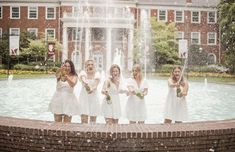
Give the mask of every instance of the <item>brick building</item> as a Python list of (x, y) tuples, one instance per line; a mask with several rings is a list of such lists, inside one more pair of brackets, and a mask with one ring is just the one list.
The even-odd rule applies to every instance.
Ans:
[(100, 69), (108, 67), (118, 53), (121, 57), (122, 65), (125, 69), (131, 68), (133, 57), (133, 43), (134, 29), (142, 24), (144, 13), (146, 18), (155, 17), (157, 21), (168, 22), (175, 22), (177, 30), (175, 39), (184, 39), (188, 40), (188, 45), (197, 44), (205, 51), (209, 53), (208, 57), (211, 61), (216, 63), (220, 62), (221, 58), (219, 35), (219, 27), (217, 21), (217, 12), (216, 7), (219, 2), (219, 0), (141, 0), (39, 0), (0, 0), (0, 37), (4, 32), (13, 35), (17, 35), (21, 32), (28, 31), (34, 33), (36, 36), (43, 37), (48, 41), (48, 37), (56, 39), (63, 44), (63, 50), (60, 54), (56, 54), (56, 60), (64, 60), (68, 58), (73, 60), (77, 68), (81, 67), (85, 59), (92, 58), (96, 61), (97, 68)]

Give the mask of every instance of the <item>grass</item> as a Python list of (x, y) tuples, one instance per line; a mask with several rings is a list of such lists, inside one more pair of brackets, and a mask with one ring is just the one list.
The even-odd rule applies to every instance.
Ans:
[[(195, 81), (204, 82), (205, 78), (207, 78), (207, 82), (210, 83), (216, 83), (231, 84), (235, 85), (235, 75), (226, 74), (222, 73), (188, 73), (186, 76), (189, 81)], [(38, 73), (30, 72), (28, 73), (24, 71), (25, 72), (19, 72), (13, 75), (14, 76), (13, 79), (33, 78), (53, 77), (54, 75), (53, 73), (49, 73), (47, 74), (44, 72)], [(150, 78), (166, 79), (171, 75), (168, 73), (149, 73), (148, 76)], [(8, 75), (5, 73), (0, 73), (0, 79), (4, 80), (8, 78)]]

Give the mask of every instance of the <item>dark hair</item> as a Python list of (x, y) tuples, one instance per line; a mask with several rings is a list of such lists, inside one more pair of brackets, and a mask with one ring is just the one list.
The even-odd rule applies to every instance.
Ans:
[[(174, 73), (175, 68), (176, 69), (180, 69), (180, 70), (182, 74), (182, 70), (181, 66), (177, 65), (178, 66), (174, 66), (171, 73), (171, 77), (173, 81), (177, 82), (177, 80), (173, 73)], [(183, 73), (180, 81), (181, 82), (185, 81), (184, 80)]]
[(76, 75), (77, 77), (77, 75), (74, 64), (73, 63), (71, 60), (67, 59), (67, 61), (66, 59), (64, 63), (69, 63), (71, 67), (71, 72), (69, 72), (73, 75)]

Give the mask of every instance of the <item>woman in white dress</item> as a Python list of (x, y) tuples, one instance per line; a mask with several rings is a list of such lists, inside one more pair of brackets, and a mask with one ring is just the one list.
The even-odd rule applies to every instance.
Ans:
[(100, 75), (99, 73), (95, 71), (94, 61), (92, 60), (87, 60), (85, 63), (85, 70), (87, 71), (81, 71), (79, 75), (80, 80), (82, 83), (82, 88), (79, 97), (79, 103), (81, 118), (81, 122), (84, 123), (88, 123), (88, 120), (90, 116), (90, 123), (96, 123), (96, 119), (100, 112), (100, 105), (98, 96), (97, 87), (100, 81)]
[(105, 118), (106, 124), (118, 124), (118, 121), (121, 116), (121, 109), (119, 93), (125, 93), (126, 91), (122, 89), (120, 79), (120, 68), (118, 65), (114, 64), (113, 64), (110, 69), (110, 75), (111, 77), (106, 80), (103, 85), (102, 94), (106, 95), (105, 96), (102, 103), (102, 113)]
[(148, 91), (148, 85), (146, 80), (142, 78), (141, 69), (140, 65), (137, 64), (133, 66), (132, 73), (133, 77), (128, 80), (127, 86), (129, 93), (128, 102), (127, 100), (126, 109), (126, 114), (128, 121), (129, 119), (130, 124), (139, 123), (144, 123), (147, 117), (147, 111), (144, 97), (147, 95)]
[(186, 97), (188, 93), (188, 84), (187, 80), (183, 77), (182, 70), (183, 69), (179, 66), (175, 66), (172, 71), (171, 76), (168, 80), (168, 86), (169, 90), (167, 95), (165, 109), (165, 114), (164, 119), (165, 117), (164, 123), (171, 123), (173, 119), (176, 123), (179, 123), (187, 120), (188, 116), (187, 106)]
[(56, 73), (57, 83), (56, 90), (49, 105), (49, 111), (50, 111), (55, 114), (54, 115), (54, 120), (57, 122), (71, 122), (72, 118), (73, 115), (77, 115), (79, 114), (78, 101), (74, 93), (73, 94), (74, 88), (75, 84), (76, 86), (77, 80), (77, 75), (75, 70), (74, 65), (71, 60), (66, 60), (64, 64)]

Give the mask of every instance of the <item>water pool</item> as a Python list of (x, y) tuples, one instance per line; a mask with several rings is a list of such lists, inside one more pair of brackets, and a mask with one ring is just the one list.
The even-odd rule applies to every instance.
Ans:
[[(53, 121), (53, 114), (47, 111), (48, 105), (53, 94), (55, 90), (56, 82), (55, 78), (45, 78), (41, 79), (24, 79), (8, 81), (0, 81), (0, 116), (7, 116), (19, 118), (35, 119), (40, 120), (46, 120)], [(235, 105), (235, 85), (225, 85), (221, 84), (209, 83), (206, 85), (202, 82), (189, 82), (190, 84), (189, 94), (187, 98), (188, 103), (189, 117), (189, 121), (221, 120), (226, 119), (230, 119), (235, 118), (235, 111), (234, 113)], [(162, 123), (163, 121), (163, 113), (164, 105), (167, 93), (167, 80), (158, 78), (152, 78), (148, 79), (149, 87), (149, 93), (146, 99), (148, 114), (148, 118), (146, 122), (147, 124)], [(124, 109), (127, 98), (124, 94), (121, 97), (121, 103), (122, 109)], [(80, 123), (80, 116), (75, 116), (71, 122)], [(119, 122), (124, 124), (128, 123), (128, 122), (124, 115)], [(104, 118), (101, 116), (99, 116), (97, 121), (100, 123), (104, 123)], [(78, 95), (81, 85), (79, 82), (75, 90)]]

